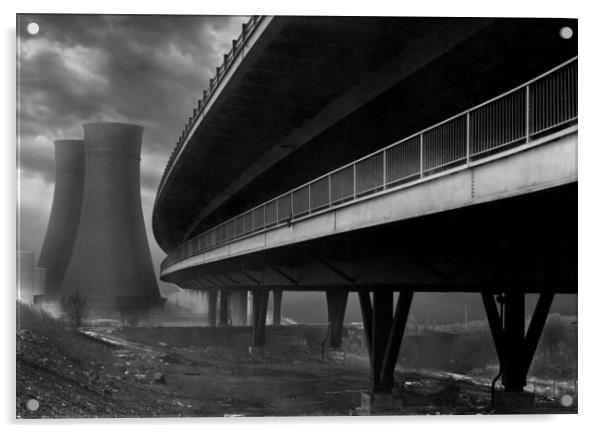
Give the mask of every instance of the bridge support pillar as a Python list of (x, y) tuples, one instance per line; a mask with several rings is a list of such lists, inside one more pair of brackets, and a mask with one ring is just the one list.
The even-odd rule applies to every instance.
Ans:
[(225, 326), (229, 325), (229, 299), (230, 295), (229, 291), (221, 290), (220, 293), (220, 301), (219, 324), (221, 326)]
[(247, 292), (245, 291), (238, 290), (230, 292), (230, 308), (231, 324), (235, 326), (242, 326), (247, 325)]
[(283, 291), (281, 290), (273, 290), (273, 325), (280, 325), (281, 323), (281, 310)]
[(348, 296), (348, 291), (337, 291), (339, 292), (326, 291), (328, 316), (328, 320), (330, 332), (330, 348), (340, 348), (342, 342), (344, 318)]
[(505, 392), (513, 393), (522, 393), (526, 384), (527, 375), (547, 318), (554, 296), (553, 292), (541, 293), (525, 335), (525, 293), (518, 291), (512, 291), (496, 297), (500, 305), (500, 312), (496, 304), (496, 298), (493, 294), (483, 292), (482, 297), (493, 338), (502, 373), (502, 382)]
[(253, 300), (253, 310), (252, 314), (253, 320), (253, 343), (254, 347), (261, 347), (265, 346), (266, 338), (266, 320), (269, 291), (264, 289), (255, 289), (252, 294)]
[(216, 327), (217, 313), (217, 299), (218, 295), (217, 291), (211, 290), (207, 292), (208, 298), (208, 326), (212, 327)]
[(391, 392), (394, 384), (394, 372), (413, 296), (413, 291), (404, 291), (400, 292), (395, 310), (393, 308), (393, 291), (376, 291), (371, 294), (367, 291), (358, 292), (363, 319), (366, 343), (370, 357), (372, 388), (372, 393), (386, 393)]

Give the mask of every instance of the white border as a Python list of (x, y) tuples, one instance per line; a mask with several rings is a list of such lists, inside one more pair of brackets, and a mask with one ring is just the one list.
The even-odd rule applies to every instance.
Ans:
[(2, 92), (3, 97), (2, 130), (4, 134), (1, 163), (3, 169), (0, 189), (2, 196), (2, 264), (5, 336), (1, 370), (4, 374), (2, 398), (3, 422), (14, 428), (14, 362), (15, 202), (16, 198), (15, 135), (15, 12), (141, 13), (230, 14), (240, 15), (261, 14), (384, 15), (568, 17), (579, 18), (580, 156), (579, 238), (580, 294), (579, 310), (580, 332), (579, 368), (580, 384), (579, 416), (434, 417), (304, 418), (254, 419), (190, 419), (54, 421), (22, 423), (26, 430), (35, 428), (50, 432), (80, 431), (83, 424), (88, 431), (104, 432), (108, 427), (131, 430), (132, 425), (142, 425), (147, 432), (164, 432), (166, 426), (175, 424), (177, 429), (221, 431), (225, 430), (296, 432), (311, 430), (344, 428), (346, 432), (363, 432), (374, 427), (379, 429), (460, 432), (476, 431), (505, 432), (509, 430), (570, 431), (596, 431), (600, 424), (600, 325), (599, 319), (602, 306), (602, 286), (599, 275), (602, 239), (600, 235), (602, 218), (600, 211), (601, 194), (600, 165), (602, 158), (602, 141), (599, 136), (601, 91), (600, 84), (601, 70), (600, 66), (601, 16), (594, 1), (547, 1), (509, 0), (498, 2), (455, 0), (422, 0), (418, 2), (375, 0), (365, 2), (306, 0), (302, 2), (248, 1), (207, 2), (203, 1), (135, 2), (127, 3), (122, 0), (105, 0), (101, 2), (13, 0), (2, 4), (3, 43)]

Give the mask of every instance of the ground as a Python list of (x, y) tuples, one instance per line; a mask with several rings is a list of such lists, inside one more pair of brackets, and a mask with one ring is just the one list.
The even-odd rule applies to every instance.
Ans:
[[(17, 334), (17, 416), (21, 418), (104, 417), (289, 416), (312, 415), (355, 415), (364, 413), (359, 409), (361, 394), (369, 389), (369, 365), (366, 356), (346, 353), (344, 361), (323, 360), (320, 344), (300, 344), (307, 333), (288, 328), (284, 334), (268, 332), (268, 345), (262, 354), (249, 354), (247, 346), (250, 329), (239, 330), (191, 329), (186, 332), (165, 328), (150, 329), (125, 328), (114, 330), (99, 329), (89, 330), (86, 347), (100, 346), (98, 361), (80, 362), (62, 354), (54, 345), (52, 339), (28, 330), (20, 330)], [(401, 402), (395, 410), (380, 410), (377, 414), (454, 414), (497, 413), (490, 407), (490, 389), (488, 383), (456, 375), (430, 371), (411, 371), (399, 370), (395, 392)], [(554, 413), (576, 413), (576, 405), (564, 409), (555, 401), (538, 396), (535, 408), (525, 412)], [(229, 344), (215, 345), (215, 335), (230, 335)], [(33, 411), (26, 408), (35, 398), (39, 403), (39, 408)], [(188, 345), (192, 339), (196, 345)]]

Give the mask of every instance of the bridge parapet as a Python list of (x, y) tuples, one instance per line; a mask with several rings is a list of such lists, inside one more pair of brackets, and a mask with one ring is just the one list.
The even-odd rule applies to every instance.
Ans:
[(258, 233), (286, 225), (310, 215), (357, 201), (385, 190), (434, 178), (447, 171), (455, 171), (470, 167), (480, 161), (505, 157), (508, 150), (531, 143), (547, 143), (540, 138), (577, 123), (577, 56), (551, 70), (507, 92), (313, 180), (231, 219), (182, 244), (168, 255), (161, 266), (162, 270), (182, 260)]

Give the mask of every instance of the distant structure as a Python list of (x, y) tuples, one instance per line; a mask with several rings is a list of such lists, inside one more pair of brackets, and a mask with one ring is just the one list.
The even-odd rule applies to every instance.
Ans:
[(167, 296), (167, 303), (168, 303), (177, 307), (183, 307), (189, 310), (194, 314), (201, 317), (206, 317), (208, 313), (207, 305), (208, 305), (206, 292), (196, 291), (191, 291), (179, 290), (179, 291), (172, 293)]
[(143, 128), (137, 125), (101, 122), (84, 124), (85, 154), (85, 169), (81, 213), (70, 260), (59, 290), (61, 295), (79, 292), (88, 298), (89, 306), (93, 309), (117, 309), (122, 312), (146, 310), (163, 302), (155, 278), (143, 219), (140, 194), (140, 156)]
[(57, 296), (70, 258), (80, 217), (84, 183), (84, 140), (70, 140), (55, 140), (55, 184), (53, 201), (45, 238), (38, 262), (38, 266), (46, 269), (46, 297), (52, 298)]
[(45, 291), (45, 269), (35, 266), (35, 253), (30, 251), (17, 251), (17, 299), (23, 302), (31, 303), (35, 301), (37, 296), (43, 295)]

